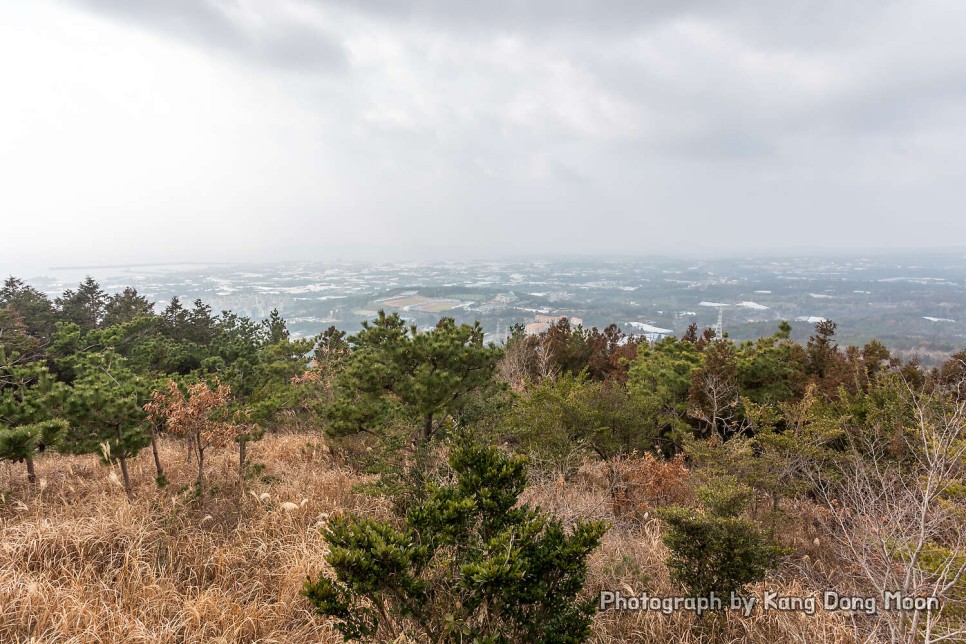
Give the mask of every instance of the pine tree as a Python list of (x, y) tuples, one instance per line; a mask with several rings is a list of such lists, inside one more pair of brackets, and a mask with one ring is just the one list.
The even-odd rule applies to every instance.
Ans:
[(107, 327), (119, 324), (129, 323), (139, 317), (149, 317), (154, 315), (154, 304), (145, 297), (138, 294), (137, 290), (131, 287), (127, 287), (120, 293), (116, 293), (108, 298), (105, 307), (102, 325)]
[(672, 580), (682, 585), (691, 596), (708, 597), (711, 593), (726, 598), (732, 593), (741, 594), (748, 584), (762, 580), (767, 572), (775, 567), (785, 551), (774, 543), (770, 537), (751, 520), (740, 516), (746, 507), (752, 494), (751, 490), (729, 477), (723, 477), (697, 490), (703, 506), (699, 511), (681, 507), (666, 508), (658, 511), (665, 524), (663, 540), (671, 553), (667, 563)]
[(43, 343), (49, 340), (54, 330), (56, 314), (53, 304), (46, 295), (27, 285), (21, 280), (11, 276), (5, 281), (3, 286), (0, 290), (0, 308), (5, 308), (14, 313), (23, 324), (28, 334)]
[(338, 329), (334, 326), (330, 326), (321, 335), (317, 337), (317, 342), (313, 354), (313, 358), (319, 365), (323, 364), (333, 366), (344, 358), (350, 352), (350, 347), (346, 337), (346, 333)]
[(166, 330), (171, 337), (177, 339), (185, 339), (186, 331), (188, 324), (188, 312), (184, 307), (179, 298), (175, 295), (163, 311), (161, 315), (164, 321), (164, 325)]
[(36, 480), (33, 458), (36, 453), (45, 451), (46, 447), (57, 446), (67, 430), (66, 422), (56, 417), (66, 398), (66, 388), (55, 380), (44, 365), (37, 363), (30, 363), (23, 365), (8, 365), (0, 368), (0, 460), (8, 460), (25, 463), (29, 482), (33, 484)]
[(200, 299), (196, 299), (193, 304), (193, 308), (188, 313), (187, 319), (188, 325), (188, 335), (187, 339), (204, 347), (209, 346), (215, 334), (214, 328), (217, 322), (217, 316), (213, 315), (211, 306), (206, 304)]
[(152, 439), (145, 421), (147, 416), (143, 408), (148, 399), (149, 383), (129, 369), (124, 359), (110, 349), (101, 353), (85, 355), (78, 370), (67, 407), (73, 428), (67, 440), (67, 448), (76, 453), (98, 453), (105, 463), (119, 462), (126, 493), (131, 496), (133, 492), (127, 461), (136, 456)]
[(498, 348), (483, 346), (483, 331), (479, 324), (457, 326), (452, 318), (444, 318), (429, 332), (418, 332), (415, 327), (407, 328), (397, 314), (387, 315), (381, 311), (374, 323), (363, 322), (363, 331), (349, 339), (353, 348), (336, 380), (336, 399), (329, 409), (330, 431), (338, 435), (378, 430), (394, 410), (411, 418), (420, 425), (419, 439), (432, 439), (440, 416), (458, 415), (470, 394), (489, 384), (499, 353)]
[(453, 449), (449, 462), (457, 481), (444, 487), (429, 486), (426, 500), (410, 510), (403, 526), (350, 516), (333, 519), (323, 533), (331, 549), (327, 558), (335, 573), (335, 579), (322, 575), (306, 583), (304, 592), (320, 614), (331, 619), (346, 639), (373, 638), (388, 642), (401, 637), (438, 642), (508, 642), (557, 643), (583, 642), (588, 636), (595, 602), (577, 600), (586, 578), (586, 558), (597, 546), (606, 528), (602, 522), (576, 522), (568, 532), (561, 523), (528, 506), (517, 503), (527, 478), (526, 460), (467, 441)]
[(62, 320), (68, 322), (76, 324), (85, 332), (97, 329), (103, 318), (107, 301), (107, 296), (98, 283), (88, 275), (75, 292), (69, 289), (65, 291), (61, 297), (55, 300)]
[(627, 391), (643, 411), (647, 423), (659, 429), (663, 445), (662, 449), (669, 454), (679, 451), (684, 437), (690, 433), (692, 429), (687, 417), (689, 392), (693, 373), (701, 364), (701, 353), (697, 344), (669, 337), (656, 343), (643, 343), (638, 348), (638, 357), (630, 367)]
[(286, 322), (281, 316), (277, 308), (270, 312), (269, 318), (263, 321), (262, 325), (265, 331), (266, 336), (266, 342), (270, 344), (276, 344), (288, 340), (290, 336)]
[(41, 345), (41, 341), (29, 334), (26, 326), (21, 316), (17, 310), (9, 306), (0, 306), (0, 365), (17, 362), (26, 362), (38, 358)]

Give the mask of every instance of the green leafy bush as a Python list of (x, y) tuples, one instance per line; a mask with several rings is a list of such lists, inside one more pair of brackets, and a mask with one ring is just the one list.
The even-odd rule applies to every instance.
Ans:
[(528, 506), (516, 505), (527, 479), (526, 459), (506, 455), (497, 449), (469, 442), (456, 446), (449, 459), (456, 481), (444, 486), (427, 486), (427, 499), (411, 508), (402, 526), (349, 516), (334, 519), (323, 533), (331, 549), (327, 559), (337, 578), (320, 575), (317, 581), (308, 581), (303, 592), (322, 615), (337, 619), (337, 627), (347, 640), (373, 638), (386, 642), (401, 635), (439, 642), (507, 642), (560, 643), (584, 641), (588, 635), (595, 602), (577, 600), (585, 580), (587, 555), (596, 548), (606, 528), (602, 522), (579, 522), (568, 532), (561, 523)]

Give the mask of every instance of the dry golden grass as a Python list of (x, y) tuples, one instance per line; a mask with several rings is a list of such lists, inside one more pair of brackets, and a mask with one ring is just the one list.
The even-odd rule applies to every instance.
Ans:
[[(235, 468), (234, 454), (226, 453), (213, 458), (209, 481), (222, 487), (221, 497), (206, 504), (212, 515), (201, 516), (178, 488), (191, 482), (193, 469), (176, 443), (162, 444), (162, 458), (172, 485), (157, 491), (148, 449), (132, 464), (135, 498), (130, 503), (107, 469), (91, 457), (47, 456), (38, 463), (43, 490), (28, 490), (20, 467), (4, 467), (0, 473), (0, 488), (6, 491), (0, 523), (0, 641), (103, 642), (168, 642), (235, 641), (294, 642), (340, 641), (298, 593), (307, 574), (314, 574), (324, 566), (324, 545), (318, 527), (328, 512), (343, 510), (378, 514), (386, 509), (379, 499), (350, 493), (359, 478), (329, 466), (307, 436), (272, 436), (250, 448), (252, 460), (266, 463), (266, 472), (278, 481), (251, 483), (252, 492), (269, 495), (262, 500), (249, 493), (241, 500), (233, 479)], [(285, 502), (297, 504), (295, 511), (280, 509)]]
[[(660, 521), (649, 512), (613, 515), (613, 499), (600, 463), (584, 464), (570, 482), (555, 476), (534, 480), (524, 494), (524, 500), (551, 512), (566, 523), (581, 518), (605, 519), (612, 523), (600, 546), (591, 556), (585, 592), (593, 598), (602, 590), (620, 591), (628, 596), (646, 592), (651, 596), (665, 596), (681, 594), (670, 581), (665, 563), (668, 553), (662, 542)], [(592, 641), (611, 644), (622, 642), (736, 642), (771, 644), (818, 642), (855, 642), (855, 630), (844, 613), (826, 613), (819, 607), (815, 615), (791, 612), (763, 612), (757, 609), (747, 618), (728, 612), (699, 619), (687, 611), (668, 615), (654, 612), (608, 611), (598, 613), (593, 624)], [(789, 596), (819, 596), (825, 586), (806, 584), (808, 579), (823, 578), (814, 569), (829, 568), (824, 558), (830, 554), (814, 543), (814, 520), (810, 515), (813, 507), (806, 504), (801, 507), (794, 505), (782, 541), (796, 551), (787, 568), (751, 590), (750, 594), (760, 597), (765, 590)]]
[[(335, 467), (318, 446), (318, 434), (270, 435), (249, 447), (251, 461), (264, 463), (266, 478), (250, 482), (250, 491), (241, 499), (235, 482), (235, 453), (227, 452), (212, 457), (208, 484), (219, 489), (202, 516), (181, 489), (191, 483), (195, 472), (178, 443), (163, 442), (161, 455), (171, 484), (161, 491), (155, 487), (150, 451), (146, 449), (131, 465), (136, 497), (129, 503), (121, 486), (95, 458), (47, 455), (37, 462), (41, 484), (30, 490), (21, 465), (0, 465), (0, 597), (0, 642), (341, 642), (340, 638), (299, 593), (305, 578), (326, 567), (320, 525), (332, 512), (354, 512), (376, 517), (389, 513), (387, 500), (351, 491), (363, 478)], [(596, 642), (848, 642), (852, 632), (845, 618), (829, 615), (772, 614), (696, 620), (690, 614), (599, 613), (592, 630)], [(606, 589), (671, 594), (657, 520), (645, 516), (617, 520), (591, 559), (587, 595)], [(607, 490), (579, 478), (533, 483), (525, 498), (569, 521), (585, 516), (614, 520)], [(796, 595), (815, 591), (803, 586), (803, 574), (769, 580), (768, 588)]]

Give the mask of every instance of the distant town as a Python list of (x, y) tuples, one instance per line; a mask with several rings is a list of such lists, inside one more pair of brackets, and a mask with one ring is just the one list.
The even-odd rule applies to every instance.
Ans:
[(527, 334), (538, 334), (565, 316), (571, 325), (603, 328), (613, 323), (629, 335), (642, 335), (651, 340), (684, 333), (693, 322), (701, 329), (712, 328), (738, 341), (770, 334), (782, 319), (793, 323), (793, 338), (806, 339), (816, 323), (829, 318), (839, 324), (839, 342), (860, 344), (876, 336), (899, 353), (933, 362), (966, 344), (966, 258), (962, 253), (933, 254), (727, 259), (700, 261), (668, 258), (638, 259), (570, 259), (499, 262), (313, 263), (180, 265), (55, 269), (22, 277), (54, 297), (90, 273), (109, 293), (130, 285), (162, 307), (175, 295), (188, 302), (200, 297), (217, 311), (228, 309), (260, 320), (277, 308), (296, 335), (313, 336), (331, 325), (351, 332), (381, 309), (395, 312), (419, 327), (430, 327), (442, 316), (483, 323), (487, 341), (502, 343), (514, 325), (523, 325)]

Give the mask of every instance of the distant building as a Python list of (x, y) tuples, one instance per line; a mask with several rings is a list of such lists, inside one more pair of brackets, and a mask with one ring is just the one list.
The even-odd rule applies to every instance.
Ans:
[(524, 329), (526, 335), (531, 336), (538, 335), (549, 330), (550, 324), (546, 322), (532, 322), (525, 325)]
[(552, 316), (548, 315), (541, 315), (539, 314), (534, 316), (535, 322), (543, 322), (551, 324), (555, 324), (564, 319), (568, 319), (571, 326), (574, 327), (584, 324), (582, 318), (563, 315)]
[(673, 334), (673, 330), (657, 327), (646, 323), (638, 322), (629, 322), (628, 325), (632, 327), (636, 332), (634, 335), (642, 336), (650, 342), (657, 342), (668, 336)]
[(551, 326), (556, 324), (563, 319), (567, 319), (572, 328), (579, 326), (583, 324), (583, 320), (578, 317), (571, 317), (563, 315), (554, 316), (537, 314), (533, 317), (535, 321), (525, 325), (525, 333), (528, 335), (538, 335), (549, 330)]

